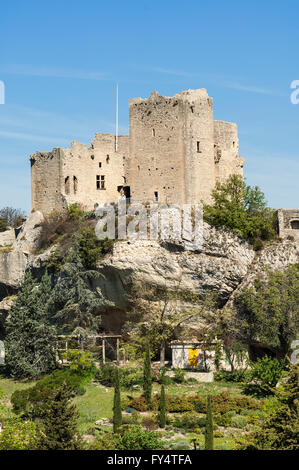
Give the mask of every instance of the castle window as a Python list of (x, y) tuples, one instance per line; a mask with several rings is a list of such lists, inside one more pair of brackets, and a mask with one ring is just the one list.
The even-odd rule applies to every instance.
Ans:
[(291, 228), (293, 229), (297, 229), (298, 231), (299, 227), (299, 220), (295, 220), (291, 221)]
[(155, 137), (155, 129), (152, 129), (152, 136)]
[(201, 153), (200, 146), (200, 141), (197, 141), (196, 147), (197, 149), (197, 153)]
[(78, 180), (76, 176), (73, 176), (73, 185), (74, 193), (76, 193), (78, 188)]
[(105, 187), (105, 176), (103, 175), (97, 175), (96, 178), (96, 188), (99, 190), (103, 190), (107, 189)]
[(158, 202), (158, 193), (156, 190), (154, 193), (154, 198), (155, 202)]
[(235, 141), (233, 141), (233, 147), (235, 147)]
[(110, 157), (107, 153), (106, 160), (107, 165), (108, 164), (110, 159)]
[(70, 193), (70, 184), (69, 177), (68, 175), (65, 179), (65, 193), (68, 194)]
[(194, 113), (194, 106), (191, 106), (190, 108), (192, 113)]
[(101, 169), (102, 165), (102, 162), (99, 162), (99, 166)]

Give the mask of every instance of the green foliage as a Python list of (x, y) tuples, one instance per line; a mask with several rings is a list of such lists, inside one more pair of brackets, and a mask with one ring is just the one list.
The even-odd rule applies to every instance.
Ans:
[(264, 195), (260, 189), (256, 186), (252, 187), (245, 184), (241, 176), (237, 175), (232, 175), (223, 183), (218, 182), (212, 192), (213, 205), (208, 205), (204, 204), (204, 220), (211, 225), (219, 227), (227, 227), (235, 233), (249, 240), (253, 240), (257, 238), (268, 240), (275, 237), (275, 227), (276, 219), (274, 211), (267, 207)]
[(17, 378), (36, 378), (48, 372), (56, 366), (56, 331), (55, 327), (51, 325), (48, 312), (48, 307), (51, 288), (51, 277), (46, 273), (42, 278), (41, 282), (38, 286), (29, 271), (25, 276), (22, 287), (11, 310), (10, 315), (6, 322), (6, 335), (5, 339), (6, 357), (6, 362), (8, 370), (12, 377)]
[(181, 428), (188, 430), (193, 430), (197, 428), (200, 428), (205, 427), (206, 423), (206, 419), (195, 412), (190, 411), (184, 413), (180, 416), (175, 417), (175, 418), (173, 423), (174, 427)]
[(222, 346), (221, 342), (217, 342), (216, 346), (215, 347), (215, 356), (214, 361), (216, 369), (216, 371), (219, 371), (221, 362), (222, 360)]
[(59, 389), (52, 392), (46, 404), (42, 418), (42, 426), (40, 430), (39, 448), (43, 450), (75, 450), (80, 448), (81, 444), (77, 431), (77, 421), (79, 414), (75, 406), (69, 403), (72, 396), (72, 393), (65, 383)]
[(144, 359), (144, 375), (143, 386), (144, 396), (146, 400), (146, 401), (149, 405), (151, 401), (152, 389), (152, 378), (151, 361), (149, 344), (147, 344)]
[(112, 304), (97, 293), (93, 288), (93, 282), (103, 277), (96, 271), (88, 271), (84, 269), (77, 251), (72, 251), (66, 264), (65, 263), (57, 281), (50, 300), (50, 309), (52, 321), (64, 331), (69, 332), (73, 332), (75, 328), (82, 328), (97, 331), (101, 322), (99, 313)]
[(0, 450), (34, 450), (38, 448), (38, 441), (37, 428), (35, 423), (31, 421), (23, 421), (19, 418), (12, 418), (5, 421), (3, 429), (0, 433)]
[(186, 382), (186, 371), (185, 371), (182, 369), (177, 369), (174, 371), (174, 375), (173, 380), (176, 384), (177, 383), (181, 384)]
[(154, 432), (144, 431), (142, 430), (141, 426), (135, 425), (137, 426), (131, 426), (128, 431), (124, 432), (119, 438), (118, 443), (118, 450), (163, 450), (165, 446), (163, 442), (159, 437), (158, 433)]
[(279, 408), (272, 412), (269, 416), (264, 419), (262, 426), (257, 426), (251, 433), (247, 434), (245, 439), (239, 441), (238, 446), (240, 449), (251, 450), (294, 450), (298, 447), (299, 431), (299, 366), (290, 365), (290, 373), (286, 384), (274, 392), (280, 403)]
[(230, 371), (222, 370), (214, 372), (214, 380), (217, 381), (240, 383), (249, 382), (251, 379), (251, 372), (246, 369), (238, 369), (233, 371)]
[(165, 389), (163, 384), (161, 387), (160, 403), (159, 416), (159, 424), (160, 428), (165, 428), (166, 422), (166, 404)]
[(270, 392), (276, 385), (282, 376), (283, 368), (284, 365), (282, 361), (278, 361), (276, 358), (272, 358), (268, 356), (263, 357), (256, 360), (258, 361), (251, 363), (251, 372), (252, 380), (259, 384), (265, 392)]
[(121, 403), (120, 390), (119, 375), (118, 368), (115, 368), (114, 375), (114, 392), (113, 413), (113, 429), (114, 433), (118, 432), (120, 427), (122, 424), (122, 416)]
[(259, 342), (267, 345), (278, 353), (283, 356), (289, 353), (291, 343), (296, 337), (297, 332), (299, 328), (299, 264), (289, 266), (284, 272), (269, 272), (268, 280), (266, 281), (260, 277), (256, 278), (254, 287), (245, 290), (235, 299), (236, 313), (232, 321), (238, 325), (239, 335), (248, 343), (255, 341), (258, 337)]
[(67, 368), (56, 370), (38, 382), (32, 387), (22, 390), (18, 390), (13, 393), (11, 399), (14, 412), (21, 414), (27, 417), (38, 418), (42, 416), (50, 396), (56, 390), (66, 383), (69, 389), (72, 390), (73, 394), (80, 394), (84, 393), (84, 385), (90, 381), (93, 375), (92, 371), (88, 370), (74, 370)]
[(106, 432), (97, 436), (96, 437), (93, 441), (88, 447), (88, 450), (97, 450), (95, 451), (104, 450), (114, 450), (117, 448), (117, 444), (118, 442), (117, 438), (114, 434), (110, 432)]
[[(118, 368), (119, 372), (119, 378), (121, 387), (124, 388), (131, 389), (134, 385), (138, 385), (143, 386), (143, 369), (139, 368), (140, 369), (124, 367), (126, 368)], [(95, 376), (95, 380), (96, 380), (103, 385), (108, 386), (113, 386), (113, 376), (114, 366), (109, 364), (104, 364), (106, 365), (102, 365), (100, 369), (97, 369)]]
[(7, 222), (7, 218), (1, 217), (0, 220), (0, 232), (4, 232), (7, 228), (8, 224)]
[(60, 355), (64, 358), (67, 362), (68, 361), (70, 369), (75, 370), (89, 370), (93, 369), (94, 365), (92, 361), (92, 357), (91, 353), (80, 350), (72, 350), (70, 349)]
[(205, 437), (205, 450), (212, 450), (214, 449), (214, 445), (213, 424), (213, 417), (212, 410), (211, 397), (209, 394), (207, 401), (207, 412), (206, 416)]
[(231, 417), (231, 426), (237, 428), (241, 429), (245, 428), (247, 424), (247, 420), (245, 416), (238, 415)]
[(98, 261), (107, 253), (111, 252), (113, 245), (113, 240), (107, 239), (101, 240), (96, 237), (95, 230), (94, 226), (87, 226), (82, 228), (79, 235), (76, 240), (76, 243), (81, 261), (85, 269), (90, 270), (95, 270), (97, 266)]

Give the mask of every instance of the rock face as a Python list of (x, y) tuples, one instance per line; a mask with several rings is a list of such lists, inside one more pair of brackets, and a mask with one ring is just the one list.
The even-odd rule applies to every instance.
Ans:
[(254, 258), (255, 253), (247, 242), (243, 242), (226, 231), (217, 231), (205, 224), (204, 229), (204, 243), (201, 252), (185, 251), (180, 245), (170, 244), (161, 245), (158, 241), (127, 241), (119, 242), (114, 245), (113, 254), (102, 262), (99, 269), (106, 279), (106, 283), (103, 287), (120, 308), (124, 292), (128, 285), (137, 282), (170, 288), (177, 286), (194, 292), (201, 292), (208, 289), (216, 290), (220, 298), (225, 301), (243, 280)]
[[(104, 314), (110, 327), (116, 330), (127, 309), (127, 301), (126, 294), (129, 287), (135, 284), (159, 286), (165, 288), (177, 287), (199, 293), (208, 290), (214, 290), (222, 304), (232, 300), (235, 293), (251, 284), (257, 273), (267, 273), (267, 269), (276, 270), (285, 270), (289, 264), (299, 263), (299, 242), (287, 240), (270, 244), (260, 252), (254, 252), (251, 246), (226, 230), (217, 230), (204, 223), (204, 242), (201, 250), (191, 252), (185, 249), (184, 244), (159, 242), (148, 240), (115, 242), (112, 254), (107, 256), (97, 267), (102, 276), (100, 280), (94, 279), (92, 288), (114, 305)], [(41, 274), (44, 263), (55, 248), (53, 247), (41, 255), (28, 254), (39, 246), (39, 236), (43, 219), (40, 213), (32, 212), (16, 239), (14, 252), (0, 254), (0, 300), (16, 292), (22, 281), (26, 269), (31, 268), (36, 275)]]
[(40, 247), (40, 242), (42, 230), (42, 222), (44, 221), (44, 217), (42, 213), (38, 211), (31, 211), (28, 216), (17, 237), (14, 243), (14, 249), (28, 254), (35, 253)]
[(0, 232), (0, 248), (2, 247), (11, 246), (14, 244), (16, 236), (15, 235), (15, 231), (13, 228), (9, 228), (9, 229), (3, 232)]

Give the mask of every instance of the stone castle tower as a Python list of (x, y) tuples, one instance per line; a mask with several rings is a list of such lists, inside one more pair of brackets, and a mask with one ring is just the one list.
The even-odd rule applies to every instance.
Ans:
[(237, 124), (213, 120), (213, 101), (204, 89), (184, 91), (172, 97), (164, 97), (154, 91), (148, 99), (135, 98), (130, 100), (130, 134), (116, 138), (113, 134), (97, 134), (89, 148), (74, 141), (69, 148), (54, 148), (51, 152), (31, 154), (32, 196), (32, 208), (47, 214), (55, 210), (60, 210), (75, 202), (80, 203), (87, 211), (101, 204), (117, 202), (120, 195), (124, 195), (133, 202), (153, 202), (179, 204), (211, 201), (211, 191), (217, 181), (223, 181), (233, 173), (243, 175), (244, 159), (238, 155), (238, 145)]

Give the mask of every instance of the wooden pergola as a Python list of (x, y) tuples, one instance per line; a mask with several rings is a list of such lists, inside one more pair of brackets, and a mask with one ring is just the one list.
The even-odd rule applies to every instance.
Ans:
[[(109, 339), (115, 339), (116, 341), (116, 361), (118, 365), (119, 363), (119, 346), (120, 340), (122, 336), (121, 335), (113, 334), (101, 334), (99, 335), (89, 335), (85, 338), (88, 339), (96, 339), (94, 340), (100, 339), (101, 341), (102, 357), (103, 364), (107, 363), (106, 362), (106, 341)], [(80, 342), (80, 335), (59, 335), (56, 337), (60, 338), (64, 338), (65, 340), (65, 349), (57, 348), (57, 352), (59, 350), (68, 351), (69, 347), (68, 346), (71, 339), (77, 338), (78, 342)]]

